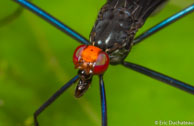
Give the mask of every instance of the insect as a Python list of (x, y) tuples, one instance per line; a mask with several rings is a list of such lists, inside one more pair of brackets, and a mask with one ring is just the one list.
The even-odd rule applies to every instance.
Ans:
[[(127, 67), (132, 68), (132, 69), (152, 77), (156, 79), (160, 80), (184, 90), (188, 92), (193, 93), (193, 87), (189, 85), (156, 72), (152, 71), (151, 70), (135, 64), (127, 62), (122, 62), (128, 54), (132, 46), (139, 42), (151, 34), (175, 20), (187, 14), (193, 10), (193, 5), (182, 11), (175, 16), (158, 25), (144, 34), (134, 40), (134, 36), (137, 30), (143, 25), (144, 21), (143, 19), (151, 13), (145, 13), (138, 23), (138, 19), (126, 19), (132, 21), (127, 23), (131, 25), (126, 24), (121, 24), (119, 21), (119, 25), (123, 25), (127, 27), (126, 29), (130, 29), (129, 33), (120, 33), (124, 36), (119, 36), (122, 42), (123, 42), (122, 39), (126, 40), (121, 45), (121, 42), (116, 43), (109, 40), (115, 39), (116, 35), (115, 34), (109, 37), (106, 36), (106, 34), (103, 34), (105, 38), (102, 38), (105, 40), (100, 40), (98, 36), (97, 31), (105, 31), (99, 28), (98, 23), (105, 18), (108, 18), (102, 16), (111, 16), (106, 20), (112, 20), (111, 14), (112, 9), (109, 13), (106, 4), (101, 12), (103, 13), (99, 15), (99, 19), (91, 34), (91, 46), (86, 46), (89, 44), (88, 41), (81, 36), (62, 24), (46, 14), (38, 8), (32, 4), (27, 1), (23, 0), (18, 0), (19, 3), (29, 8), (36, 13), (37, 13), (55, 25), (62, 30), (68, 30), (64, 32), (66, 32), (74, 38), (78, 40), (87, 45), (80, 46), (79, 46), (75, 52), (74, 57), (74, 62), (76, 67), (80, 69), (78, 73), (79, 76), (76, 76), (65, 85), (38, 110), (36, 111), (35, 116), (35, 124), (38, 125), (37, 116), (65, 90), (70, 86), (76, 81), (79, 81), (76, 91), (75, 96), (80, 97), (88, 88), (91, 82), (93, 74), (100, 74), (101, 93), (102, 105), (102, 125), (105, 126), (107, 125), (107, 121), (106, 116), (107, 118), (106, 107), (106, 100), (104, 86), (103, 78), (102, 73), (106, 70), (108, 66), (106, 66), (109, 62), (109, 60), (111, 64), (116, 64), (120, 63)], [(131, 5), (138, 8), (138, 4), (136, 3), (125, 1), (118, 1), (108, 1), (111, 7), (117, 9), (121, 6), (125, 8)], [(125, 10), (114, 10), (122, 15), (125, 15), (120, 18), (126, 17), (127, 18), (132, 16), (132, 14), (137, 14), (138, 9), (131, 8), (130, 13), (124, 9)], [(95, 54), (92, 55), (92, 58), (97, 55), (94, 59), (91, 59), (89, 54), (93, 53), (88, 51), (93, 50)], [(117, 28), (110, 32), (112, 32), (117, 29), (116, 33), (119, 31), (125, 31), (122, 29), (118, 29)], [(104, 28), (103, 24), (108, 22), (101, 22), (102, 28)], [(135, 20), (137, 20), (136, 25), (132, 23)], [(160, 5), (161, 1), (154, 5), (155, 8), (158, 3)], [(97, 70), (96, 71), (97, 67), (102, 67)], [(102, 43), (107, 41), (107, 43)], [(99, 61), (104, 61), (102, 63)]]

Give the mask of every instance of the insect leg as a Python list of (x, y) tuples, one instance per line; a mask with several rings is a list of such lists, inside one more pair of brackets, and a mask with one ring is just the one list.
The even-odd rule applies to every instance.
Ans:
[(100, 75), (99, 78), (100, 89), (101, 101), (102, 116), (102, 126), (107, 126), (107, 111), (106, 98), (105, 87), (104, 86), (103, 75)]
[(67, 89), (74, 83), (76, 82), (79, 76), (78, 75), (76, 76), (68, 82), (63, 86), (55, 93), (43, 104), (39, 107), (39, 109), (35, 111), (34, 116), (34, 120), (35, 126), (38, 126), (39, 125), (38, 122), (37, 118), (40, 114), (42, 112), (52, 103)]
[(194, 4), (191, 5), (182, 10), (170, 17), (166, 19), (154, 26), (147, 30), (143, 33), (139, 35), (139, 36), (134, 39), (133, 44), (135, 45), (139, 43), (143, 40), (152, 35), (158, 31), (169, 25), (179, 19), (194, 11)]
[(23, 9), (24, 8), (20, 7), (18, 8), (11, 14), (2, 19), (0, 19), (0, 27), (1, 27), (11, 22), (20, 16), (23, 10)]
[(81, 35), (66, 25), (64, 24), (60, 21), (49, 14), (35, 5), (30, 2), (26, 0), (13, 0), (16, 2), (20, 4), (33, 12), (45, 20), (59, 29), (63, 32), (70, 36), (81, 43), (84, 44), (88, 45), (89, 43), (89, 41)]
[(122, 65), (124, 65), (126, 67), (141, 73), (148, 76), (160, 81), (164, 82), (172, 86), (176, 87), (189, 93), (194, 94), (194, 87), (188, 84), (175, 79), (160, 73), (147, 68), (133, 63), (127, 62), (124, 61)]

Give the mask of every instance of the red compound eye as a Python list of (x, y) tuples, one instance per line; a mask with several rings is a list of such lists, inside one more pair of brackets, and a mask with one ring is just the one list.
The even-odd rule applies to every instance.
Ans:
[[(108, 55), (99, 48), (94, 46), (88, 45), (89, 46), (85, 45), (81, 45), (77, 47), (74, 53), (73, 57), (73, 61), (76, 67), (77, 68), (84, 69), (86, 71), (90, 72), (90, 70), (93, 71), (93, 74), (101, 74), (105, 72), (108, 67), (109, 63), (109, 59)], [(79, 61), (80, 60), (79, 58), (83, 59), (81, 60), (83, 61)], [(90, 65), (92, 62), (92, 66)], [(78, 61), (80, 62), (79, 64)]]
[(85, 45), (81, 45), (77, 47), (73, 55), (73, 61), (75, 65), (78, 61), (79, 56), (81, 56), (82, 51), (88, 46)]
[(96, 61), (96, 65), (94, 67), (94, 72), (93, 70), (94, 74), (101, 74), (105, 72), (108, 67), (109, 63), (109, 59), (108, 55), (104, 52), (100, 52)]

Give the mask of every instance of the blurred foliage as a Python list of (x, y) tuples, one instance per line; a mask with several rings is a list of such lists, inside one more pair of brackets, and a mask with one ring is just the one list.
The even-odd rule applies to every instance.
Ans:
[[(74, 49), (80, 44), (46, 22), (27, 10), (25, 10), (22, 15), (13, 22), (0, 28), (0, 126), (29, 126), (33, 123), (32, 116), (34, 111), (60, 87), (77, 73), (72, 62), (72, 56)], [(194, 121), (193, 106), (194, 105), (193, 96), (177, 89), (130, 70), (119, 65), (117, 66), (110, 66), (104, 77), (106, 85), (108, 109), (108, 120), (109, 126), (154, 126), (155, 120), (176, 120)], [(194, 44), (193, 27), (194, 13), (187, 16), (147, 39), (142, 43), (134, 47), (126, 60), (145, 66), (186, 82), (194, 85), (194, 50), (193, 52)], [(95, 77), (91, 86), (87, 93), (81, 99), (74, 99), (74, 93), (75, 85), (66, 92), (39, 117), (40, 126), (99, 126), (101, 123), (100, 100), (99, 93), (98, 78)], [(88, 38), (91, 28), (95, 21), (98, 11), (105, 1), (99, 0), (76, 0), (72, 1), (68, 0), (47, 1), (34, 0), (33, 2), (65, 23)], [(192, 0), (183, 1), (181, 0), (171, 0), (160, 13), (153, 17), (149, 18), (144, 26), (138, 33), (138, 34), (162, 20), (192, 3)], [(12, 1), (6, 1), (0, 0), (0, 19), (12, 13), (17, 9), (18, 5)]]

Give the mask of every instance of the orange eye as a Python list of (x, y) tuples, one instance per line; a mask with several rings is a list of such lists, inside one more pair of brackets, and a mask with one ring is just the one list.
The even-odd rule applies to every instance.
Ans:
[(105, 72), (108, 67), (109, 63), (109, 59), (108, 55), (104, 52), (100, 52), (97, 59), (95, 63), (96, 63), (94, 67), (94, 72), (93, 70), (94, 74), (101, 74)]

